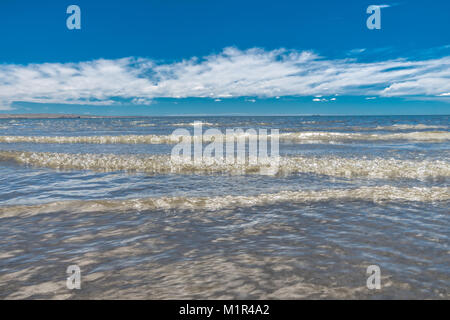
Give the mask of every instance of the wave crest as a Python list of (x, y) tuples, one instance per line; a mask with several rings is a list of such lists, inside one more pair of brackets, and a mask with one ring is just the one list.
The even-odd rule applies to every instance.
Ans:
[[(210, 157), (205, 157), (203, 162), (180, 158), (172, 160), (169, 155), (125, 155), (103, 154), (81, 154), (9, 151), (0, 151), (0, 161), (12, 161), (18, 164), (59, 169), (142, 172), (153, 174), (182, 173), (180, 174), (203, 173), (257, 174), (270, 167), (270, 162), (263, 162), (254, 164), (247, 161), (243, 163), (230, 163)], [(278, 174), (306, 173), (342, 177), (359, 177), (393, 179), (405, 178), (412, 179), (447, 179), (450, 175), (450, 163), (442, 160), (424, 160), (420, 161), (377, 158), (373, 159), (345, 158), (332, 156), (314, 157), (291, 156), (278, 158)]]
[(45, 204), (26, 206), (12, 206), (0, 208), (0, 218), (12, 217), (19, 215), (33, 215), (44, 213), (65, 211), (78, 213), (95, 212), (108, 212), (113, 211), (117, 212), (163, 210), (200, 210), (213, 211), (243, 207), (274, 205), (284, 203), (302, 204), (313, 202), (342, 200), (383, 202), (396, 201), (417, 201), (421, 202), (450, 201), (450, 188), (442, 187), (420, 188), (401, 188), (389, 186), (380, 186), (378, 187), (365, 187), (344, 189), (285, 191), (269, 194), (262, 194), (254, 196), (241, 196), (227, 195), (215, 197), (168, 197), (115, 200), (64, 201), (54, 202)]
[[(280, 141), (296, 143), (327, 143), (340, 142), (363, 141), (386, 141), (405, 140), (431, 142), (442, 142), (450, 140), (450, 132), (444, 131), (429, 131), (385, 134), (351, 133), (337, 132), (315, 131), (307, 131), (303, 132), (287, 132), (278, 134)], [(174, 144), (178, 143), (184, 139), (192, 139), (197, 141), (201, 139), (205, 143), (214, 141), (215, 136), (211, 135), (195, 136), (159, 135), (153, 135), (129, 135), (107, 136), (0, 136), (0, 143), (40, 143), (65, 144), (76, 143), (99, 144)], [(233, 141), (241, 137), (251, 138), (253, 136), (245, 132), (240, 134), (236, 133), (223, 136), (225, 141)], [(269, 139), (272, 136), (268, 134)]]

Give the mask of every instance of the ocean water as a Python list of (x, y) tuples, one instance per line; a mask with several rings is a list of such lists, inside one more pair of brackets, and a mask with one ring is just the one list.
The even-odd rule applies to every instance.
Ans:
[[(104, 298), (195, 299), (295, 299), (304, 298), (377, 299), (381, 298), (450, 299), (450, 116), (284, 116), (276, 117), (224, 116), (220, 117), (159, 117), (68, 119), (1, 119), (0, 127), (0, 298), (100, 299)], [(170, 155), (178, 140), (171, 136), (174, 130), (183, 128), (193, 132), (193, 121), (202, 121), (204, 130), (215, 128), (225, 133), (225, 129), (279, 129), (279, 167), (275, 174), (262, 174), (261, 165), (247, 163), (213, 163), (173, 162)], [(69, 290), (66, 286), (68, 265), (78, 265), (81, 270), (81, 290)], [(381, 271), (381, 290), (370, 290), (366, 285), (369, 265), (378, 265)], [(211, 141), (210, 137), (203, 136), (204, 147)]]

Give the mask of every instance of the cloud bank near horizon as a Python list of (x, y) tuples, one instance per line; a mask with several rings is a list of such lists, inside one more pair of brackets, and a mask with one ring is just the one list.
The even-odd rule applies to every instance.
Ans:
[(113, 60), (101, 59), (76, 63), (49, 63), (22, 65), (8, 64), (0, 65), (0, 110), (12, 110), (12, 102), (23, 102), (90, 105), (113, 105), (125, 102), (135, 104), (150, 104), (153, 98), (188, 98), (192, 97), (217, 99), (241, 97), (317, 96), (328, 95), (372, 96), (385, 97), (421, 97), (445, 99), (450, 95), (450, 56), (426, 60), (395, 59), (378, 62), (361, 63), (354, 59), (326, 59), (312, 52), (281, 49), (269, 51), (257, 48), (245, 50), (230, 47), (225, 49), (220, 53), (200, 58), (196, 57), (178, 62), (163, 64), (144, 58), (125, 58)]

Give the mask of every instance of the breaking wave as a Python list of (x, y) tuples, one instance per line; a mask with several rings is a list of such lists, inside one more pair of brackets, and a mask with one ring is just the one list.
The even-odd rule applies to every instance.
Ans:
[(303, 143), (301, 142), (316, 142), (323, 143), (361, 141), (384, 141), (407, 140), (415, 141), (436, 142), (441, 142), (450, 140), (450, 132), (444, 131), (426, 131), (424, 132), (414, 132), (402, 133), (380, 134), (358, 133), (328, 132), (306, 132), (284, 133), (280, 133), (280, 140)]
[[(327, 143), (340, 142), (363, 141), (377, 141), (406, 140), (430, 142), (441, 142), (450, 140), (450, 132), (444, 131), (433, 131), (381, 134), (353, 133), (313, 131), (307, 132), (287, 132), (278, 134), (280, 141), (296, 143)], [(0, 143), (42, 143), (63, 144), (78, 143), (101, 144), (175, 144), (187, 138), (197, 141), (201, 138), (203, 142), (211, 142), (215, 139), (214, 135), (193, 136), (161, 135), (129, 135), (107, 136), (0, 136)], [(236, 133), (222, 136), (225, 141), (233, 141), (241, 137), (252, 137), (256, 138), (258, 137), (245, 132), (243, 133)], [(268, 134), (269, 139), (272, 136)]]
[(395, 124), (391, 126), (378, 126), (374, 129), (391, 130), (416, 130), (435, 129), (445, 129), (449, 128), (447, 126), (433, 125), (417, 124), (413, 125), (407, 124)]
[(78, 213), (93, 212), (124, 212), (134, 210), (140, 211), (159, 210), (200, 210), (213, 211), (243, 207), (248, 207), (272, 205), (287, 203), (300, 204), (313, 202), (342, 200), (353, 201), (370, 201), (374, 202), (405, 201), (431, 202), (436, 201), (450, 201), (450, 188), (442, 187), (421, 188), (417, 187), (411, 188), (400, 188), (385, 185), (376, 187), (365, 187), (346, 189), (341, 189), (286, 191), (275, 193), (252, 196), (244, 196), (226, 195), (214, 197), (167, 197), (115, 200), (61, 201), (37, 205), (28, 205), (0, 207), (0, 218), (12, 217), (19, 215), (33, 215), (44, 213), (65, 211)]
[(44, 143), (63, 144), (78, 143), (101, 144), (167, 144), (178, 143), (181, 139), (181, 137), (167, 135), (119, 135), (117, 136), (0, 136), (0, 142), (5, 143)]
[[(189, 123), (176, 123), (170, 124), (170, 126), (177, 127), (184, 127), (200, 125), (200, 123), (198, 122), (191, 122)], [(215, 126), (220, 125), (217, 123), (201, 122), (201, 125), (204, 126)]]
[(272, 163), (277, 169), (274, 173), (281, 174), (307, 173), (340, 177), (358, 177), (396, 179), (400, 178), (417, 179), (447, 179), (450, 175), (450, 163), (442, 160), (405, 160), (378, 158), (371, 159), (351, 158), (345, 158), (333, 156), (313, 157), (294, 156), (274, 158), (265, 158), (268, 162), (250, 163), (247, 158), (244, 163), (235, 162), (231, 163), (211, 157), (206, 157), (201, 161), (197, 162), (184, 158), (173, 159), (168, 155), (125, 155), (103, 154), (82, 154), (10, 151), (0, 151), (0, 161), (12, 161), (19, 164), (40, 167), (59, 169), (90, 170), (97, 171), (116, 171), (143, 172), (151, 174), (182, 173), (180, 174), (203, 173), (256, 174), (266, 172)]

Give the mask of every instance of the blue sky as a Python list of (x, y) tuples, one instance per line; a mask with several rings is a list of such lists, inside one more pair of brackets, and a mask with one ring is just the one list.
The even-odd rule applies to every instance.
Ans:
[[(331, 0), (301, 1), (219, 1), (209, 0), (43, 1), (3, 0), (0, 4), (0, 113), (49, 112), (105, 114), (261, 114), (450, 114), (450, 1), (337, 1)], [(66, 7), (76, 3), (81, 9), (81, 30), (68, 30), (66, 26)], [(369, 30), (366, 26), (368, 5), (381, 5), (381, 30)]]

